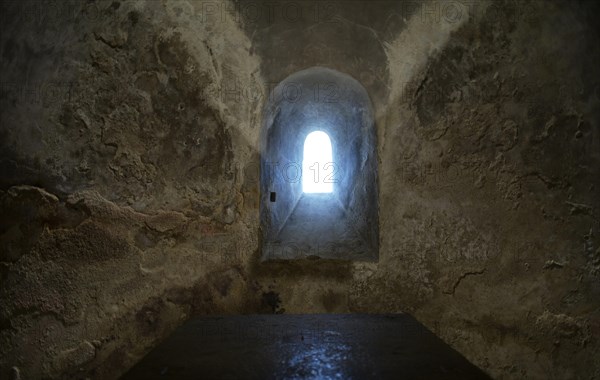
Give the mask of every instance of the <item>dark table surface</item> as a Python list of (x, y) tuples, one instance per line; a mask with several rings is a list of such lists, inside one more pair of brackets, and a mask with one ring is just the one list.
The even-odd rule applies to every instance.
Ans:
[(489, 379), (487, 375), (438, 338), (408, 314), (380, 315), (354, 314), (337, 315), (331, 314), (281, 315), (216, 316), (196, 318), (179, 327), (171, 336), (153, 350), (126, 374), (122, 379), (378, 379)]

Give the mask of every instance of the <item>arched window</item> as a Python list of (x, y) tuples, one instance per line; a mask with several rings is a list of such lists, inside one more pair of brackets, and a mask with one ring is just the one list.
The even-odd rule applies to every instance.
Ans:
[(278, 84), (269, 96), (264, 108), (260, 155), (260, 223), (262, 254), (264, 260), (296, 259), (316, 256), (320, 258), (370, 261), (377, 260), (379, 247), (377, 145), (373, 108), (365, 88), (353, 78), (337, 71), (320, 67), (314, 67), (293, 74)]
[(302, 167), (302, 187), (304, 193), (329, 193), (333, 192), (333, 184), (335, 180), (333, 177), (334, 171), (334, 166), (331, 141), (328, 135), (322, 131), (317, 131), (309, 133), (305, 140), (304, 145)]

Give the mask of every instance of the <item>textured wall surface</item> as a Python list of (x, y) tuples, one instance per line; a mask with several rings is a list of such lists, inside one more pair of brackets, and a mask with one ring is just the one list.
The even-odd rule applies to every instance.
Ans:
[[(201, 314), (363, 312), (409, 312), (475, 364), (496, 378), (600, 378), (600, 341), (600, 57), (599, 6), (593, 1), (474, 1), (468, 9), (455, 2), (291, 2), (161, 1), (32, 1), (2, 1), (0, 131), (0, 378), (118, 377), (189, 316)], [(319, 64), (353, 76), (367, 89), (375, 107), (379, 146), (380, 252), (377, 264), (315, 260), (261, 263), (259, 245), (259, 133), (262, 107), (271, 87), (296, 71)]]

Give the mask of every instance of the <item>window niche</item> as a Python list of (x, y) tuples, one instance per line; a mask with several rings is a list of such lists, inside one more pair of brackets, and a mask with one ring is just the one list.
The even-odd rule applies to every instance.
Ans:
[(264, 111), (261, 135), (260, 214), (263, 260), (315, 257), (350, 260), (375, 261), (378, 256), (378, 189), (376, 137), (372, 105), (364, 87), (352, 77), (327, 68), (313, 67), (293, 74), (277, 85), (270, 95)]

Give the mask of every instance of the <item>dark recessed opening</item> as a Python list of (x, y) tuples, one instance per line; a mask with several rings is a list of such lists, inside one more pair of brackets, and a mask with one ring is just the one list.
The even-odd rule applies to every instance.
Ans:
[(275, 202), (276, 200), (276, 192), (271, 192), (270, 195), (270, 202)]

